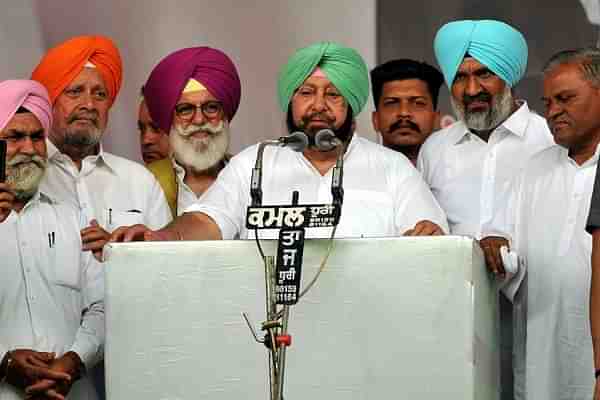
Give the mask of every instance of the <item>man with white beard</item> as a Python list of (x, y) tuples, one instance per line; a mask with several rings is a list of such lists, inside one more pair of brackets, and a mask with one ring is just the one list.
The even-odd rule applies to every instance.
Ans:
[(471, 236), (479, 240), (485, 226), (503, 205), (502, 199), (506, 194), (508, 181), (517, 174), (531, 155), (553, 144), (552, 137), (544, 119), (529, 109), (526, 101), (514, 98), (513, 88), (523, 76), (526, 70), (528, 50), (526, 42), (521, 33), (503, 22), (490, 20), (475, 21), (453, 21), (441, 27), (436, 36), (434, 44), (435, 54), (451, 93), (451, 102), (459, 121), (446, 128), (432, 134), (422, 146), (417, 165), (438, 201), (447, 214), (451, 233)]
[(161, 60), (153, 70), (142, 90), (145, 103), (154, 124), (161, 130), (169, 133), (169, 141), (172, 157), (151, 163), (148, 167), (162, 186), (174, 216), (182, 215), (186, 208), (195, 203), (214, 181), (229, 159), (227, 154), (230, 138), (229, 124), (238, 108), (241, 94), (240, 80), (235, 66), (228, 56), (219, 50), (207, 47), (195, 47), (178, 50)]
[(47, 166), (46, 136), (52, 121), (52, 110), (46, 89), (34, 80), (0, 81), (0, 137), (7, 145), (6, 182), (0, 182), (0, 254), (2, 274), (0, 283), (0, 400), (35, 399), (62, 399), (69, 394), (68, 398), (75, 400), (93, 400), (97, 397), (86, 372), (101, 358), (104, 342), (103, 269), (90, 252), (82, 252), (82, 240), (79, 233), (81, 220), (78, 211), (73, 206), (38, 188)]
[[(509, 243), (503, 238), (493, 234), (492, 219), (504, 209), (511, 179), (516, 176), (534, 154), (552, 145), (553, 140), (545, 120), (529, 109), (526, 101), (515, 99), (513, 89), (526, 72), (528, 49), (524, 36), (512, 27), (500, 21), (488, 20), (471, 21), (467, 20), (447, 23), (437, 32), (434, 43), (435, 54), (451, 94), (451, 102), (460, 121), (431, 135), (422, 146), (418, 157), (417, 166), (447, 216), (452, 234), (466, 235), (479, 240), (489, 267), (495, 271), (501, 270), (500, 253), (496, 250)], [(503, 371), (502, 378), (503, 398), (512, 398), (511, 304), (501, 296), (502, 347)]]

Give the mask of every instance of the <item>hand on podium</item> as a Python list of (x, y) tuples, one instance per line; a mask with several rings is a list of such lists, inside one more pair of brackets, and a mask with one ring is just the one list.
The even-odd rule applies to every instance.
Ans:
[(510, 249), (508, 240), (506, 238), (498, 236), (488, 236), (478, 241), (484, 253), (486, 264), (489, 270), (500, 278), (503, 278), (506, 272), (503, 263), (500, 249), (504, 246)]
[(443, 229), (436, 224), (430, 221), (426, 220), (422, 220), (417, 223), (415, 227), (405, 232), (403, 236), (429, 236), (444, 235)]
[(173, 241), (182, 240), (181, 235), (175, 230), (168, 227), (155, 231), (152, 230), (144, 225), (138, 224), (130, 226), (120, 227), (113, 232), (110, 238), (110, 242), (120, 242), (143, 241)]

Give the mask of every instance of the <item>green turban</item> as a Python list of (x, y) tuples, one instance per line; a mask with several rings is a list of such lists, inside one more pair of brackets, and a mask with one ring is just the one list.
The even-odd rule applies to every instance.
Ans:
[(355, 116), (360, 113), (367, 101), (369, 92), (368, 70), (362, 57), (353, 49), (330, 42), (318, 42), (314, 44), (296, 51), (281, 70), (279, 74), (278, 85), (278, 97), (280, 106), (283, 111), (287, 112), (291, 98), (298, 87), (309, 77), (316, 67), (320, 68), (327, 77), (340, 92), (349, 104)]

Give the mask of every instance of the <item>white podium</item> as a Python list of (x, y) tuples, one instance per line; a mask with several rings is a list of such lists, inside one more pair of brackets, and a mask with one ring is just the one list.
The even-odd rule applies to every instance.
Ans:
[[(456, 399), (499, 400), (499, 372), (497, 295), (492, 281), (485, 270), (482, 253), (470, 238), (448, 236), (419, 238), (337, 239), (327, 266), (312, 290), (291, 309), (289, 331), (293, 338), (292, 346), (288, 348), (284, 394), (285, 400), (326, 399), (338, 400), (390, 398), (423, 400)], [(255, 342), (242, 316), (242, 312), (248, 312), (257, 330), (265, 317), (264, 270), (254, 241), (219, 241), (215, 242), (176, 242), (113, 244), (106, 249), (106, 316), (107, 334), (105, 360), (108, 400), (269, 399), (267, 351), (264, 346)], [(308, 240), (305, 245), (302, 279), (305, 283), (313, 277), (326, 250), (327, 240)], [(276, 255), (275, 241), (263, 241), (265, 253)]]

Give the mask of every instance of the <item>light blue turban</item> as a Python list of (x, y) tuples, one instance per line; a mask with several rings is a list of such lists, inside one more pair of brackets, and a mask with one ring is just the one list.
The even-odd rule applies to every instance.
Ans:
[(464, 20), (447, 23), (439, 29), (434, 40), (434, 51), (448, 87), (451, 87), (458, 69), (467, 53), (488, 68), (512, 87), (522, 78), (526, 70), (528, 54), (528, 48), (525, 39), (521, 33), (506, 23), (493, 20)]

